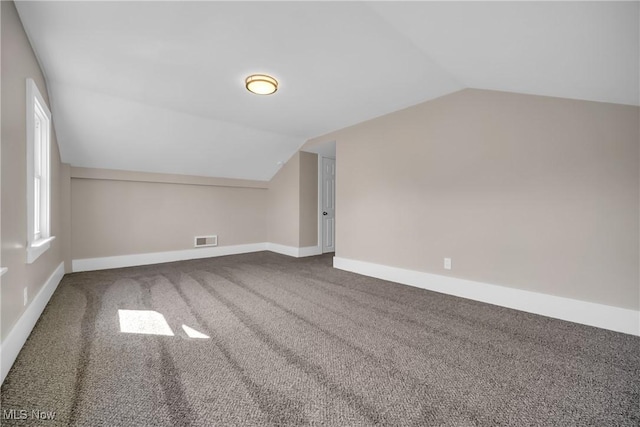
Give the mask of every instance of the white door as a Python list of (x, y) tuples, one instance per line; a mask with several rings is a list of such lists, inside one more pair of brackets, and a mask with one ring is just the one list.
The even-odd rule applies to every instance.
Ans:
[(335, 252), (335, 163), (335, 159), (329, 158), (322, 158), (322, 202), (321, 206), (322, 212), (322, 249), (323, 253), (331, 252)]

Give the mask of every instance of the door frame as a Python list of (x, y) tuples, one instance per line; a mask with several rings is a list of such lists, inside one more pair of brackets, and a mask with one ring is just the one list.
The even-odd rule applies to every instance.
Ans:
[[(324, 182), (323, 177), (323, 159), (326, 158), (331, 159), (335, 161), (337, 157), (325, 156), (318, 153), (318, 228), (318, 243), (319, 253), (323, 255), (323, 228), (324, 224), (322, 212), (323, 212), (322, 205), (323, 186)], [(334, 252), (336, 247), (335, 240), (335, 211), (334, 214)], [(335, 191), (334, 193), (334, 207), (335, 205)]]

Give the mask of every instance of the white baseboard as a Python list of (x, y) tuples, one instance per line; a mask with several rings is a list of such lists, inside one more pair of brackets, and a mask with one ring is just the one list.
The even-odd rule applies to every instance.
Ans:
[(333, 266), (339, 269), (438, 292), (550, 317), (638, 336), (640, 336), (640, 311), (627, 309), (550, 295), (467, 280), (387, 266), (344, 258), (334, 257)]
[(273, 243), (267, 243), (267, 250), (273, 252), (293, 257), (297, 257), (298, 249), (299, 248), (279, 244)]
[(319, 246), (310, 246), (308, 247), (304, 247), (298, 248), (298, 257), (304, 257), (320, 255), (322, 254), (322, 248)]
[(0, 384), (3, 383), (5, 378), (16, 359), (19, 353), (40, 316), (64, 275), (64, 263), (61, 263), (50, 276), (14, 326), (0, 346)]
[(72, 271), (76, 272), (128, 267), (186, 260), (232, 255), (262, 251), (266, 250), (294, 257), (303, 257), (321, 254), (321, 248), (316, 246), (298, 248), (271, 243), (255, 243), (249, 244), (226, 246), (198, 248), (173, 251), (137, 254), (94, 258), (76, 259), (72, 261)]
[(153, 264), (185, 260), (205, 258), (239, 254), (263, 251), (267, 250), (267, 243), (254, 243), (250, 244), (197, 248), (173, 251), (137, 254), (83, 259), (76, 259), (72, 261), (72, 271), (76, 272), (118, 268)]
[(294, 247), (273, 243), (267, 243), (267, 250), (277, 253), (297, 258), (318, 255), (322, 253), (322, 248), (318, 246), (300, 247)]

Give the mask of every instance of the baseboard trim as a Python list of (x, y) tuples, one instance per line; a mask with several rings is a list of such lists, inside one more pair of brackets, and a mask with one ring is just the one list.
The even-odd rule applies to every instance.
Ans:
[(299, 248), (279, 244), (273, 243), (267, 243), (266, 249), (269, 251), (293, 257), (297, 257), (298, 249)]
[(254, 243), (250, 244), (199, 248), (173, 251), (137, 254), (83, 259), (76, 259), (72, 261), (72, 271), (75, 272), (99, 270), (146, 265), (185, 260), (206, 258), (247, 253), (263, 251), (267, 250), (267, 243)]
[(320, 255), (322, 254), (322, 248), (319, 246), (310, 246), (308, 247), (304, 247), (298, 248), (298, 257), (304, 257)]
[(264, 251), (269, 251), (297, 258), (322, 254), (321, 248), (317, 246), (304, 247), (300, 248), (264, 242), (249, 244), (199, 248), (162, 252), (148, 253), (72, 260), (72, 272), (78, 272), (99, 270), (146, 265), (194, 259), (206, 258)]
[(322, 253), (321, 247), (317, 246), (301, 247), (295, 247), (289, 246), (273, 243), (267, 243), (267, 250), (277, 253), (297, 258), (318, 255)]
[(339, 269), (451, 295), (572, 322), (601, 328), (633, 335), (640, 336), (640, 311), (627, 309), (539, 293), (479, 282), (399, 268), (339, 257), (334, 257), (333, 267)]
[(49, 277), (45, 283), (23, 313), (0, 346), (0, 384), (3, 383), (8, 373), (36, 323), (64, 275), (64, 262), (62, 262)]

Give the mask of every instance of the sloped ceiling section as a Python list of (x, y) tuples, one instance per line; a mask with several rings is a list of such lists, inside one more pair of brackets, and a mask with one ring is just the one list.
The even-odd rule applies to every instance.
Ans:
[(383, 17), (458, 81), (467, 87), (625, 104), (638, 105), (640, 101), (639, 81), (640, 77), (640, 2), (526, 2), (512, 1), (508, 2), (466, 2), (430, 3), (408, 2), (397, 8), (390, 2), (373, 3), (372, 7)]
[[(575, 3), (291, 2), (17, 2), (18, 12), (46, 74), (52, 102), (52, 109), (63, 161), (78, 166), (262, 180), (269, 180), (284, 162), (309, 138), (469, 87), (639, 105), (638, 3)], [(253, 95), (244, 90), (244, 77), (255, 72), (267, 72), (281, 81), (277, 94), (265, 97)]]

